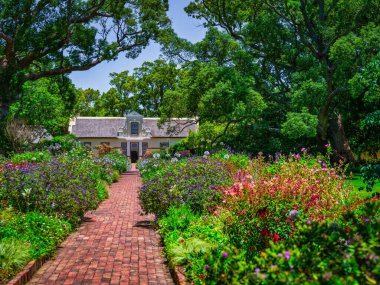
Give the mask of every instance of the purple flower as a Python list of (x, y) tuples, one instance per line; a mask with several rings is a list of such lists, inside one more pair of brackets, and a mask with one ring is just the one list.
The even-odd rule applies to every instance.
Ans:
[(345, 245), (348, 246), (352, 244), (352, 241), (353, 240), (349, 239), (345, 241)]
[(210, 266), (208, 265), (207, 266), (206, 264), (205, 269), (207, 272), (210, 268)]
[(307, 151), (306, 148), (301, 148), (301, 152), (306, 152)]
[(256, 268), (255, 271), (256, 274), (260, 273), (260, 269), (258, 268)]
[(325, 146), (326, 148), (332, 146), (330, 144), (326, 144)]
[(284, 258), (285, 260), (289, 260), (290, 258), (290, 252), (288, 251), (287, 250), (284, 254)]
[(291, 210), (289, 213), (289, 217), (290, 219), (294, 219), (298, 216), (299, 212), (296, 210)]
[(224, 258), (227, 258), (228, 256), (228, 252), (224, 252), (223, 255)]
[(282, 253), (278, 253), (278, 257), (282, 257), (283, 256)]
[(332, 274), (331, 273), (327, 273), (323, 276), (323, 280), (324, 278), (325, 280), (331, 278), (332, 276)]
[(266, 277), (266, 274), (262, 274), (261, 277), (264, 279), (266, 279), (267, 275)]
[(308, 218), (305, 223), (307, 224), (305, 225), (310, 225), (311, 222)]

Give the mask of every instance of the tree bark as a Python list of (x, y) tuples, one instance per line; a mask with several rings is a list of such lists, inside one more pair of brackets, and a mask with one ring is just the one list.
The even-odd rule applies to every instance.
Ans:
[(334, 67), (328, 57), (326, 55), (325, 62), (325, 66), (326, 94), (327, 94), (325, 103), (320, 110), (318, 117), (317, 138), (317, 142), (321, 150), (326, 150), (325, 146), (330, 140), (335, 151), (333, 160), (342, 160), (347, 163), (356, 161), (355, 159), (344, 130), (344, 126), (342, 122), (342, 118), (340, 114), (333, 114), (332, 109), (333, 100), (338, 93), (338, 89), (334, 89), (333, 82)]
[(329, 123), (329, 132), (331, 139), (332, 146), (336, 153), (334, 154), (335, 158), (343, 160), (345, 163), (354, 162), (355, 158), (350, 146), (349, 142), (345, 134), (343, 123), (341, 114), (331, 116)]

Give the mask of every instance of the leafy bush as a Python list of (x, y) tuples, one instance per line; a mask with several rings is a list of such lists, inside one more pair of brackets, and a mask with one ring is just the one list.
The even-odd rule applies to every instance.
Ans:
[[(366, 185), (366, 187), (365, 187), (367, 192), (371, 192), (376, 182), (376, 181), (380, 181), (380, 163), (378, 164), (369, 164), (361, 167), (360, 171), (363, 179), (363, 181)], [(365, 188), (363, 187), (359, 190), (363, 190)]]
[(19, 271), (24, 267), (31, 258), (30, 258), (28, 246), (24, 243), (17, 241), (13, 239), (9, 239), (5, 240), (0, 240), (0, 284), (5, 285), (10, 278), (11, 278)]
[(214, 251), (205, 258), (206, 268), (197, 273), (203, 274), (203, 284), (318, 284), (377, 284), (380, 280), (380, 264), (378, 260), (380, 253), (380, 239), (379, 202), (374, 203), (368, 203), (361, 207), (359, 211), (346, 213), (339, 222), (324, 221), (311, 223), (302, 221), (298, 224), (298, 230), (291, 239), (280, 243), (271, 243), (270, 247), (252, 259), (248, 259), (245, 251), (232, 248), (220, 248)]
[(130, 169), (131, 165), (131, 164), (128, 158), (124, 155), (120, 154), (116, 152), (111, 152), (113, 153), (105, 154), (106, 155), (102, 156), (102, 159), (107, 159), (111, 161), (112, 163), (112, 169), (117, 171), (121, 174), (125, 172)]
[(24, 215), (22, 214), (14, 214), (10, 215), (6, 218), (1, 220), (2, 225), (0, 228), (0, 240), (12, 238), (19, 241), (28, 242), (30, 245), (29, 251), (31, 257), (35, 259), (46, 256), (51, 256), (55, 251), (57, 247), (71, 231), (71, 227), (69, 223), (63, 221), (57, 218), (48, 216), (37, 212), (31, 212)]
[(37, 145), (37, 148), (48, 148), (52, 153), (56, 155), (63, 152), (67, 152), (79, 146), (79, 143), (76, 138), (75, 135), (69, 134), (68, 135), (60, 136), (56, 136), (50, 140), (46, 140)]
[(49, 214), (53, 214), (63, 219), (67, 219), (74, 225), (79, 223), (80, 219), (84, 216), (85, 212), (96, 207), (99, 201), (96, 193), (97, 175), (96, 171), (104, 170), (92, 160), (88, 159), (74, 158), (67, 156), (59, 156), (49, 161), (45, 161), (38, 164), (30, 164), (17, 166), (6, 164), (0, 174), (0, 200), (4, 203), (12, 207), (21, 212), (38, 211)]
[(97, 184), (96, 188), (97, 196), (99, 201), (103, 201), (109, 197), (108, 187), (107, 186), (104, 181), (98, 181)]
[(230, 216), (226, 221), (225, 231), (230, 238), (231, 243), (254, 254), (268, 246), (269, 242), (289, 238), (294, 228), (295, 217), (318, 221), (335, 218), (345, 211), (362, 202), (359, 198), (350, 194), (351, 189), (346, 184), (340, 168), (329, 168), (317, 162), (313, 164), (303, 163), (294, 158), (290, 158), (281, 164), (276, 174), (272, 176), (257, 176), (254, 180), (252, 174), (242, 178), (240, 183), (235, 183), (233, 187), (226, 188), (223, 192), (225, 204), (221, 207), (229, 212)]
[(214, 249), (219, 247), (223, 247), (227, 241), (225, 236), (221, 233), (222, 225), (219, 220), (212, 216), (203, 216), (196, 214), (187, 205), (183, 205), (177, 208), (172, 206), (168, 211), (166, 215), (159, 220), (160, 232), (164, 240), (166, 253), (172, 266), (187, 266), (186, 271), (188, 276), (192, 279), (196, 279), (193, 273), (197, 274), (205, 265), (203, 258), (204, 254), (209, 253)]
[(50, 152), (46, 151), (39, 151), (35, 152), (27, 151), (26, 152), (15, 154), (10, 157), (10, 161), (17, 164), (25, 162), (37, 163), (40, 162), (50, 160), (51, 158)]
[(195, 158), (187, 160), (186, 163), (175, 163), (171, 164), (170, 171), (165, 172), (160, 176), (146, 181), (141, 190), (139, 195), (142, 208), (147, 213), (152, 213), (160, 216), (164, 215), (170, 206), (186, 203), (196, 212), (201, 212), (211, 208), (221, 201), (221, 195), (215, 188), (228, 185), (231, 181), (229, 175), (224, 166), (219, 160), (207, 158)]

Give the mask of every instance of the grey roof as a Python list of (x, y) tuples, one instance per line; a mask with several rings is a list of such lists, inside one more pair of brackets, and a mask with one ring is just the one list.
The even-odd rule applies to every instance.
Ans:
[(141, 118), (142, 120), (143, 116), (142, 115), (134, 111), (131, 112), (126, 115), (126, 117), (131, 118)]
[[(118, 130), (124, 127), (126, 121), (126, 117), (77, 117), (71, 124), (71, 133), (75, 135), (79, 138), (116, 138)], [(145, 127), (150, 128), (152, 137), (188, 137), (190, 129), (194, 131), (198, 128), (198, 124), (191, 124), (195, 119), (179, 119), (174, 121), (169, 124), (163, 124), (160, 129), (157, 124), (159, 119), (157, 118), (144, 118), (143, 121)]]

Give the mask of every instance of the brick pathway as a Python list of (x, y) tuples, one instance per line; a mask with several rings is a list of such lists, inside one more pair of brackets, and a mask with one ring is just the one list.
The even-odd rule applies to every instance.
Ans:
[(32, 285), (39, 284), (73, 284), (77, 285), (82, 284), (145, 284), (149, 285), (158, 284), (174, 284), (162, 255), (162, 249), (159, 244), (160, 240), (158, 235), (150, 226), (151, 216), (140, 216), (140, 207), (138, 203), (138, 190), (142, 183), (135, 168), (120, 177), (120, 181), (112, 185), (110, 191), (110, 198), (102, 203), (98, 209), (92, 213), (87, 215), (85, 221), (76, 233), (72, 234), (62, 245), (54, 258), (46, 263), (34, 276), (28, 284)]

